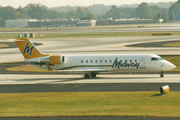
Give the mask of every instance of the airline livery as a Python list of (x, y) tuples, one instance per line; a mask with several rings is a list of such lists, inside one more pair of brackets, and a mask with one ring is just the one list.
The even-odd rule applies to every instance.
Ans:
[(95, 78), (97, 74), (104, 72), (116, 72), (120, 71), (127, 72), (160, 72), (160, 77), (164, 77), (164, 71), (167, 71), (177, 67), (176, 66), (169, 62), (163, 59), (159, 56), (154, 54), (112, 54), (84, 55), (56, 55), (42, 54), (38, 48), (29, 40), (24, 38), (20, 38), (15, 40), (16, 43), (24, 57), (27, 64), (37, 67), (47, 69), (53, 71), (57, 71), (67, 73), (82, 73), (84, 74), (84, 78), (91, 78), (89, 77)]

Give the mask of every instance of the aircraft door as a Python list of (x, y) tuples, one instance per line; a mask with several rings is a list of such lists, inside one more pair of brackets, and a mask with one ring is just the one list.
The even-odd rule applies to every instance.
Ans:
[(139, 68), (145, 68), (145, 59), (144, 58), (140, 58), (140, 64)]

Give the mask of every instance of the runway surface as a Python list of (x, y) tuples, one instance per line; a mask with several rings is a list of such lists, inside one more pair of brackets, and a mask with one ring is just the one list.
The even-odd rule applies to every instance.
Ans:
[(64, 84), (71, 83), (112, 83), (180, 83), (180, 74), (165, 74), (165, 77), (160, 79), (159, 74), (134, 74), (128, 74), (122, 75), (110, 74), (106, 75), (102, 74), (103, 75), (97, 75), (97, 78), (84, 79), (83, 75), (51, 75), (39, 74), (41, 75), (35, 74), (0, 74), (0, 83), (1, 85), (6, 84), (59, 84), (66, 83)]
[(131, 92), (138, 91), (157, 91), (160, 95), (160, 87), (162, 86), (169, 85), (170, 89), (170, 93), (172, 91), (180, 91), (180, 83), (91, 83), (87, 84), (83, 83), (75, 83), (73, 84), (26, 84), (8, 85), (0, 85), (0, 93), (30, 93), (39, 92), (37, 93), (46, 92), (93, 92), (112, 91), (133, 91)]
[(172, 91), (180, 91), (180, 75), (171, 74), (167, 74), (164, 78), (160, 78), (159, 75), (151, 75), (153, 74), (145, 75), (100, 75), (96, 78), (90, 79), (84, 79), (83, 76), (79, 75), (27, 75), (1, 74), (0, 77), (0, 93), (13, 93), (40, 92), (76, 92), (93, 91), (91, 92), (100, 91), (159, 91), (160, 87), (164, 85), (169, 85)]

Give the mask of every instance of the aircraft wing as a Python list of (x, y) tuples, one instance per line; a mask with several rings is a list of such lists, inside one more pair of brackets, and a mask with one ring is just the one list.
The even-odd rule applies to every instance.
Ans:
[(102, 72), (109, 72), (107, 71), (109, 70), (100, 68), (98, 69), (83, 69), (69, 70), (53, 70), (47, 62), (46, 65), (48, 69), (48, 70), (57, 72), (66, 73), (89, 73), (93, 72), (97, 73)]
[(78, 70), (52, 70), (54, 71), (64, 73), (86, 73), (97, 72), (95, 73), (102, 72), (108, 72), (108, 70), (106, 69), (80, 69)]

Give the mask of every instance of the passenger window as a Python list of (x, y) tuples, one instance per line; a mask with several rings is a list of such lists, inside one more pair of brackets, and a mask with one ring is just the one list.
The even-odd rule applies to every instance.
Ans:
[(86, 63), (88, 63), (88, 60), (86, 60)]
[(81, 60), (81, 63), (83, 63), (83, 60)]
[(93, 62), (91, 59), (91, 64)]
[(127, 62), (127, 60), (124, 61)]
[(137, 62), (137, 60), (134, 61)]
[(97, 59), (95, 62), (97, 63)]
[(107, 60), (105, 60), (105, 63), (107, 63)]
[(132, 60), (129, 61), (132, 62)]

